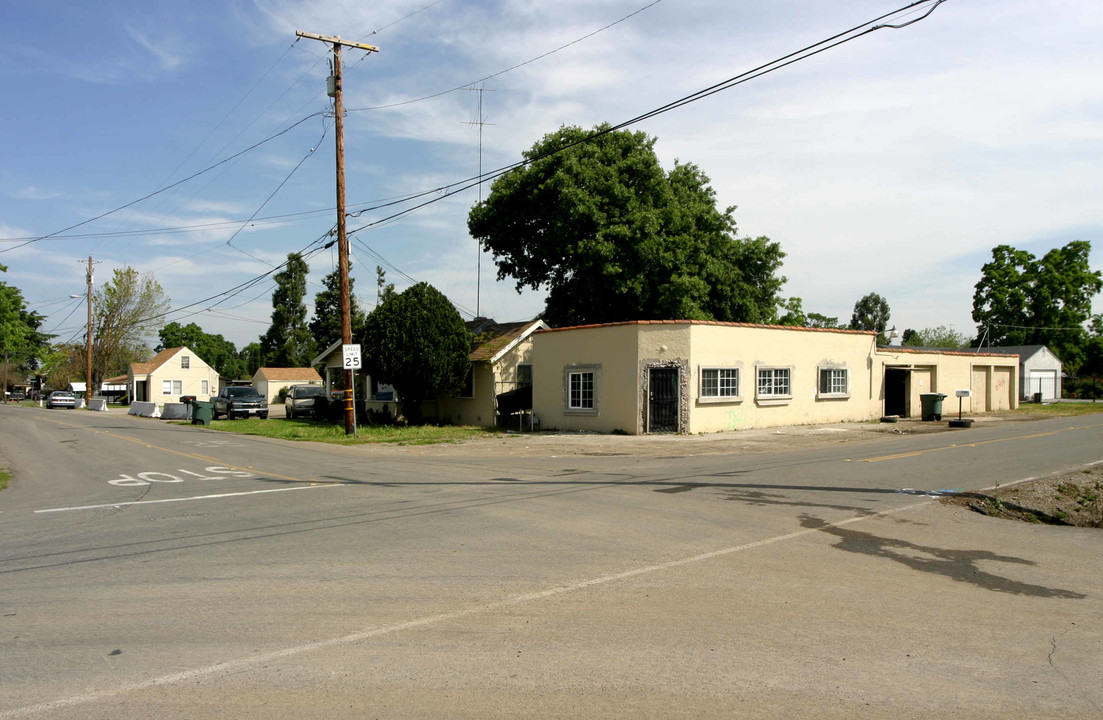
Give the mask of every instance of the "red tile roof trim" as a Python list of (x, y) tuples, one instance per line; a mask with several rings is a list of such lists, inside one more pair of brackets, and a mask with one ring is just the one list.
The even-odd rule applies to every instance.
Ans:
[(973, 352), (965, 350), (949, 350), (931, 349), (895, 347), (878, 347), (878, 351), (884, 353), (927, 354), (949, 355), (958, 356), (1003, 358), (1020, 357), (1016, 354), (1002, 353), (989, 353)]
[(814, 328), (769, 324), (744, 323), (721, 321), (689, 320), (640, 320), (638, 321), (626, 321), (598, 324), (594, 324), (536, 330), (537, 333), (548, 333), (582, 329), (637, 325), (693, 325), (731, 327), (785, 330), (820, 333), (853, 334), (871, 336), (876, 336), (878, 332), (840, 328)]

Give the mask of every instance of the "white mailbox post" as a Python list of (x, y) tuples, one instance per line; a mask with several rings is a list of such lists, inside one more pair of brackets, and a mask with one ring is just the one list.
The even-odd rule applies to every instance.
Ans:
[(959, 412), (957, 420), (951, 420), (949, 423), (950, 427), (971, 427), (972, 420), (963, 420), (961, 416), (962, 414), (962, 406), (963, 398), (970, 397), (972, 396), (971, 390), (967, 389), (958, 389), (955, 393), (959, 400)]

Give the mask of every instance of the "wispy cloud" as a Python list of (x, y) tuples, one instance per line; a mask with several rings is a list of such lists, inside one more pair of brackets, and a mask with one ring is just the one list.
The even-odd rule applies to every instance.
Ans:
[(22, 200), (47, 200), (59, 197), (60, 193), (52, 191), (48, 191), (34, 186), (27, 186), (27, 187), (19, 189), (11, 193), (11, 197)]
[(154, 57), (162, 70), (174, 70), (186, 63), (187, 57), (182, 47), (181, 39), (168, 35), (160, 35), (155, 37), (151, 34), (140, 30), (132, 26), (126, 26), (125, 30), (132, 40), (148, 53)]

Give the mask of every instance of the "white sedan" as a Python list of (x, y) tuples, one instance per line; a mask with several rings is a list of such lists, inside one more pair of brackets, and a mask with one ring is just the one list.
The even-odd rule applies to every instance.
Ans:
[(63, 407), (72, 409), (76, 407), (76, 399), (73, 393), (68, 391), (54, 391), (47, 397), (46, 404), (47, 408)]

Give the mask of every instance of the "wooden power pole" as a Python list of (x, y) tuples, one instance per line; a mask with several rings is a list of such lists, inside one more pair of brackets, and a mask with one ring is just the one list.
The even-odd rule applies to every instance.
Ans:
[(93, 376), (92, 365), (92, 335), (93, 331), (92, 320), (92, 300), (93, 278), (93, 259), (91, 254), (88, 259), (87, 284), (87, 320), (86, 343), (86, 381), (85, 404), (86, 409), (90, 409), (90, 403), (92, 396), (92, 380)]
[[(370, 45), (345, 41), (338, 36), (329, 37), (297, 30), (297, 37), (318, 40), (332, 45), (333, 59), (333, 73), (329, 93), (334, 99), (336, 147), (336, 183), (339, 281), (342, 334), (342, 345), (352, 344), (351, 317), (351, 307), (348, 271), (348, 243), (346, 229), (344, 167), (343, 111), (341, 53), (343, 46), (359, 49), (369, 52), (379, 52), (379, 47)], [(355, 434), (355, 412), (353, 402), (353, 370), (345, 369), (345, 427), (347, 435)]]

